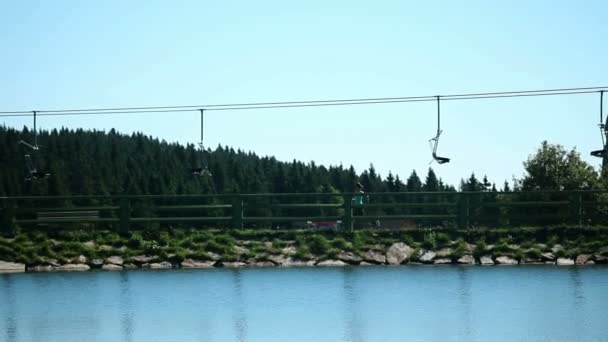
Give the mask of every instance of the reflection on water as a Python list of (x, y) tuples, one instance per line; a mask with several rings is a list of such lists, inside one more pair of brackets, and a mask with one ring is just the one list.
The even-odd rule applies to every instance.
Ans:
[(368, 268), (304, 269), (257, 269), (191, 270), (163, 272), (145, 271), (113, 273), (0, 275), (0, 342), (45, 341), (239, 341), (339, 341), (352, 342), (440, 340), (444, 341), (567, 340), (593, 341), (606, 339), (608, 327), (605, 323), (605, 305), (608, 301), (608, 267), (567, 268), (537, 267), (482, 268), (478, 267), (373, 267)]
[(458, 310), (462, 321), (460, 325), (461, 328), (458, 331), (458, 341), (470, 341), (472, 336), (472, 331), (473, 327), (472, 320), (472, 297), (470, 267), (460, 267), (458, 270), (458, 290), (457, 294), (458, 302)]
[(357, 279), (354, 268), (347, 268), (343, 270), (343, 291), (345, 299), (344, 306), (345, 333), (343, 337), (343, 341), (362, 342), (366, 341), (363, 335), (365, 321), (361, 319), (362, 312), (358, 306), (357, 295)]
[(245, 301), (243, 296), (243, 290), (242, 275), (240, 269), (231, 270), (233, 278), (234, 286), (234, 322), (236, 334), (236, 341), (241, 342), (246, 341), (247, 323), (246, 314), (244, 305)]
[(134, 318), (132, 298), (132, 292), (131, 287), (129, 283), (129, 272), (120, 272), (119, 308), (121, 314), (120, 323), (122, 336), (122, 340), (126, 342), (132, 342), (133, 340)]
[(572, 268), (569, 273), (571, 279), (572, 289), (570, 297), (572, 301), (571, 312), (571, 316), (573, 320), (573, 325), (576, 330), (575, 334), (578, 336), (584, 336), (586, 327), (585, 310), (585, 303), (584, 288), (581, 277), (580, 270), (577, 268)]
[(5, 322), (5, 329), (4, 329), (7, 342), (12, 342), (17, 341), (17, 322), (16, 307), (15, 307), (17, 298), (15, 297), (14, 286), (14, 278), (8, 275), (3, 275), (2, 279), (3, 281), (3, 291), (4, 297), (2, 301), (2, 306), (6, 309)]

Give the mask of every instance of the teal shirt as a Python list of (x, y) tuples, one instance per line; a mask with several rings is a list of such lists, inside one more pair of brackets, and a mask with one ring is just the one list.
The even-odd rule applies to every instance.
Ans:
[(363, 194), (359, 194), (355, 195), (353, 200), (355, 205), (363, 205)]

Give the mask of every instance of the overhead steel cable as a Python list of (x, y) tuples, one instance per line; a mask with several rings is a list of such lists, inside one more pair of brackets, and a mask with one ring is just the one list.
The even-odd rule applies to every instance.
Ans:
[[(421, 96), (393, 97), (325, 100), (270, 102), (239, 103), (229, 104), (218, 104), (175, 106), (140, 107), (81, 109), (43, 110), (37, 110), (38, 116), (90, 115), (142, 114), (187, 112), (198, 111), (202, 109), (209, 111), (248, 110), (259, 109), (290, 108), (336, 106), (417, 102), (426, 102), (435, 101), (438, 97), (444, 100), (468, 100), (525, 97), (584, 94), (608, 91), (608, 86), (604, 87), (590, 87), (532, 90), (479, 93)], [(34, 111), (9, 111), (0, 113), (0, 117), (10, 117), (31, 116)]]

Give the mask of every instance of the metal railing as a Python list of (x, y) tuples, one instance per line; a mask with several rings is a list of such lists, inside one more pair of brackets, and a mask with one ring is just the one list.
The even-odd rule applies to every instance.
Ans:
[(362, 202), (357, 193), (309, 193), (181, 195), (79, 196), (35, 197), (0, 197), (0, 229), (10, 233), (17, 227), (26, 229), (37, 226), (58, 227), (64, 229), (90, 227), (105, 227), (118, 230), (141, 229), (153, 226), (185, 226), (191, 228), (215, 227), (222, 228), (297, 227), (339, 227), (349, 229), (364, 227), (405, 228), (428, 227), (457, 227), (462, 228), (478, 226), (491, 227), (556, 225), (562, 224), (571, 226), (608, 225), (608, 191), (538, 191), (534, 192), (416, 192), (366, 193)]

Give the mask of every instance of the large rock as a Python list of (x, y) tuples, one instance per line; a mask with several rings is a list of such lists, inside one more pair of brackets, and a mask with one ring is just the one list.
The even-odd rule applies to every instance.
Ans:
[(515, 259), (507, 256), (500, 256), (496, 258), (495, 259), (496, 264), (501, 265), (517, 265), (518, 263), (519, 262)]
[(343, 267), (349, 265), (344, 262), (340, 260), (325, 260), (316, 264), (316, 266), (327, 267)]
[(156, 259), (156, 257), (155, 256), (137, 255), (139, 256), (134, 256), (130, 258), (133, 263), (140, 264), (140, 265), (147, 264)]
[(382, 264), (386, 263), (386, 256), (382, 253), (370, 250), (364, 255), (363, 259), (366, 261), (378, 264)]
[(247, 248), (236, 245), (235, 248), (237, 255), (245, 255), (250, 253), (250, 250)]
[(420, 262), (425, 263), (432, 263), (437, 254), (436, 252), (430, 250), (426, 250), (422, 249), (418, 254), (418, 258)]
[(547, 253), (542, 253), (541, 256), (543, 261), (555, 261), (555, 259), (556, 259), (554, 254), (550, 252), (545, 252)]
[(480, 264), (483, 266), (490, 266), (495, 264), (491, 256), (486, 255), (481, 257), (480, 258)]
[(453, 252), (453, 249), (448, 247), (449, 248), (443, 248), (437, 251), (436, 253), (436, 257), (441, 258), (446, 258), (451, 256)]
[(282, 265), (285, 261), (287, 258), (287, 257), (281, 254), (277, 254), (279, 255), (271, 255), (267, 257), (268, 260), (276, 264), (277, 265)]
[(362, 258), (351, 252), (346, 252), (342, 251), (337, 255), (337, 259), (350, 264), (359, 264), (362, 260)]
[(95, 242), (91, 240), (91, 241), (84, 242), (83, 245), (89, 248), (94, 248), (96, 247), (96, 243)]
[(88, 263), (88, 258), (83, 255), (78, 255), (80, 256), (71, 259), (71, 263), (76, 264), (84, 264)]
[(123, 270), (123, 266), (119, 265), (111, 264), (104, 264), (101, 269), (107, 271), (121, 271)]
[(26, 268), (25, 264), (11, 262), (5, 261), (0, 261), (0, 273), (21, 273), (25, 272)]
[(167, 261), (161, 261), (163, 262), (155, 263), (151, 263), (147, 266), (151, 269), (169, 269), (173, 267), (171, 263)]
[(306, 261), (294, 259), (290, 257), (285, 260), (281, 266), (286, 267), (308, 267), (313, 266), (316, 264), (316, 260), (308, 260)]
[(588, 260), (590, 261), (585, 262), (585, 265), (593, 265), (596, 263), (592, 260)]
[(475, 264), (475, 260), (473, 256), (471, 255), (463, 255), (463, 256), (456, 260), (458, 264), (469, 265), (473, 265)]
[(472, 254), (476, 249), (477, 246), (475, 244), (465, 243), (465, 249), (467, 252)]
[(560, 266), (566, 266), (575, 265), (575, 261), (573, 259), (569, 258), (558, 258), (557, 261), (557, 265)]
[(370, 254), (370, 258), (367, 257), (367, 252), (365, 258), (366, 260), (378, 263), (386, 263), (393, 265), (397, 265), (402, 263), (410, 258), (414, 252), (414, 249), (406, 244), (401, 242), (393, 244), (388, 250), (384, 261), (382, 261), (382, 258), (378, 258)]
[(138, 269), (138, 266), (135, 264), (131, 263), (127, 263), (122, 265), (124, 269)]
[(90, 270), (90, 266), (89, 266), (85, 264), (67, 264), (57, 267), (58, 272), (59, 271), (86, 271)]
[(201, 261), (190, 259), (186, 259), (179, 264), (183, 268), (211, 268), (215, 265), (216, 261)]
[(284, 247), (281, 251), (282, 254), (287, 256), (291, 256), (296, 254), (297, 252), (297, 248), (294, 246), (286, 246), (288, 247)]
[(436, 265), (452, 264), (452, 260), (449, 258), (437, 258), (439, 259), (435, 259), (433, 263)]
[(30, 272), (51, 272), (55, 270), (57, 268), (51, 265), (34, 265), (36, 266), (31, 266), (27, 267), (27, 271)]
[(219, 254), (212, 252), (206, 252), (206, 253), (209, 257), (212, 260), (217, 261), (221, 260), (221, 256)]
[(584, 265), (587, 261), (591, 260), (592, 256), (593, 255), (587, 254), (581, 254), (576, 257), (575, 264), (580, 265)]
[[(105, 259), (106, 263), (118, 265), (122, 265), (124, 264), (124, 260), (122, 257), (118, 256), (111, 256)], [(151, 261), (153, 259), (149, 259), (147, 262)]]
[(222, 266), (226, 268), (240, 268), (246, 266), (247, 266), (247, 264), (243, 262), (237, 261), (233, 262), (222, 262)]

